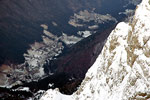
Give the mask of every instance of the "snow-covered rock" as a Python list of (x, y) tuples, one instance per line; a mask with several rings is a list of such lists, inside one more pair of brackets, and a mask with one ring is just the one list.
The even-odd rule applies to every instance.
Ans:
[(61, 94), (58, 89), (53, 90), (49, 89), (49, 90), (45, 92), (41, 100), (72, 100), (71, 96)]
[(93, 65), (88, 71), (85, 78), (82, 83), (78, 90), (72, 95), (69, 96), (61, 94), (61, 93), (55, 90), (49, 90), (42, 96), (41, 100), (138, 100), (146, 100), (150, 99), (150, 7), (149, 0), (143, 0), (141, 4), (137, 6), (137, 7), (134, 18), (133, 18), (132, 22), (126, 23), (122, 22), (118, 24), (114, 30), (113, 30), (108, 38), (106, 43), (101, 53), (94, 64)]

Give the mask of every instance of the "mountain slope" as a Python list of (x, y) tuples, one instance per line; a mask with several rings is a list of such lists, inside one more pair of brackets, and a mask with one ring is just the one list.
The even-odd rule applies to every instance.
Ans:
[[(27, 52), (27, 51), (30, 47), (29, 45), (33, 44), (35, 42), (41, 42), (42, 40), (43, 30), (41, 26), (41, 25), (45, 24), (49, 27), (47, 31), (48, 31), (54, 35), (58, 36), (62, 36), (62, 33), (65, 33), (70, 36), (71, 35), (79, 36), (78, 32), (78, 30), (81, 35), (80, 31), (91, 30), (97, 30), (94, 28), (98, 28), (97, 25), (96, 25), (93, 28), (92, 24), (94, 20), (99, 21), (95, 23), (97, 24), (101, 24), (99, 22), (107, 22), (111, 20), (109, 19), (115, 17), (119, 22), (126, 15), (122, 14), (122, 16), (118, 16), (120, 12), (124, 12), (128, 9), (132, 10), (135, 6), (133, 5), (137, 4), (130, 1), (141, 1), (139, 0), (115, 0), (117, 1), (112, 0), (106, 1), (108, 0), (94, 0), (94, 2), (90, 0), (59, 0), (55, 1), (51, 0), (20, 0), (22, 1), (14, 0), (0, 0), (0, 36), (1, 34), (0, 41), (0, 65), (13, 63), (14, 64), (23, 63), (25, 59), (24, 58), (23, 54)], [(88, 34), (83, 36), (85, 37), (89, 35), (89, 31)], [(101, 20), (104, 19), (106, 20)], [(75, 27), (78, 26), (80, 27)]]
[(70, 96), (68, 96), (61, 94), (56, 90), (49, 90), (42, 96), (41, 100), (49, 100), (47, 99), (54, 100), (88, 100), (117, 100), (138, 99), (150, 99), (150, 74), (149, 76), (150, 70), (150, 58), (149, 60), (150, 54), (150, 23), (149, 25), (150, 19), (150, 7), (149, 0), (143, 0), (141, 4), (137, 7), (134, 18), (133, 18), (132, 22), (126, 23), (122, 22), (118, 24), (116, 28), (112, 31), (101, 53), (94, 64), (89, 70), (87, 73), (85, 78), (82, 83), (77, 92)]

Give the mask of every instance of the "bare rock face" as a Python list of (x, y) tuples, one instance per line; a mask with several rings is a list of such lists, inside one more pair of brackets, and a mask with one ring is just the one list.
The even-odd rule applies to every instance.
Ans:
[(41, 100), (49, 100), (47, 99), (56, 100), (131, 100), (133, 99), (146, 100), (150, 98), (150, 66), (149, 68), (150, 62), (150, 33), (150, 23), (149, 25), (150, 19), (150, 7), (149, 0), (143, 0), (141, 4), (137, 6), (136, 11), (134, 17), (131, 22), (127, 23), (123, 22), (119, 23), (114, 30), (113, 30), (108, 38), (106, 43), (101, 53), (94, 64), (93, 65), (88, 71), (85, 78), (82, 83), (78, 90), (72, 95), (65, 95), (61, 94), (56, 90), (49, 90), (42, 96)]

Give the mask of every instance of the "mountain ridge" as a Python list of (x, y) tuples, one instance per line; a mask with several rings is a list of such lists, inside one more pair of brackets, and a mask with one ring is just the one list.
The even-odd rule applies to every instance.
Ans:
[(72, 95), (68, 96), (69, 95), (64, 95), (58, 92), (58, 90), (49, 90), (44, 94), (40, 100), (49, 100), (47, 99), (56, 100), (110, 100), (117, 100), (138, 99), (149, 99), (150, 97), (150, 75), (148, 74), (150, 71), (149, 64), (150, 66), (150, 59), (149, 61), (150, 53), (149, 55), (150, 47), (150, 27), (149, 29), (150, 23), (149, 25), (150, 19), (149, 20), (150, 12), (150, 7), (149, 0), (143, 0), (141, 4), (137, 6), (137, 8), (133, 19), (132, 22), (127, 23), (123, 22), (119, 23), (114, 30), (113, 30), (108, 38), (106, 43), (101, 53), (94, 64), (93, 65), (88, 71), (85, 78), (82, 83), (78, 90)]

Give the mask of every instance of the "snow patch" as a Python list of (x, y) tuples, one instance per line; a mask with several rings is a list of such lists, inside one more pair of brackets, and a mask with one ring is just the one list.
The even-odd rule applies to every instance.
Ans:
[(91, 35), (91, 32), (89, 31), (79, 31), (77, 34), (85, 38)]
[(60, 38), (66, 45), (70, 45), (75, 44), (81, 40), (82, 38), (74, 36), (75, 35), (68, 36), (67, 34), (63, 33), (63, 34)]

